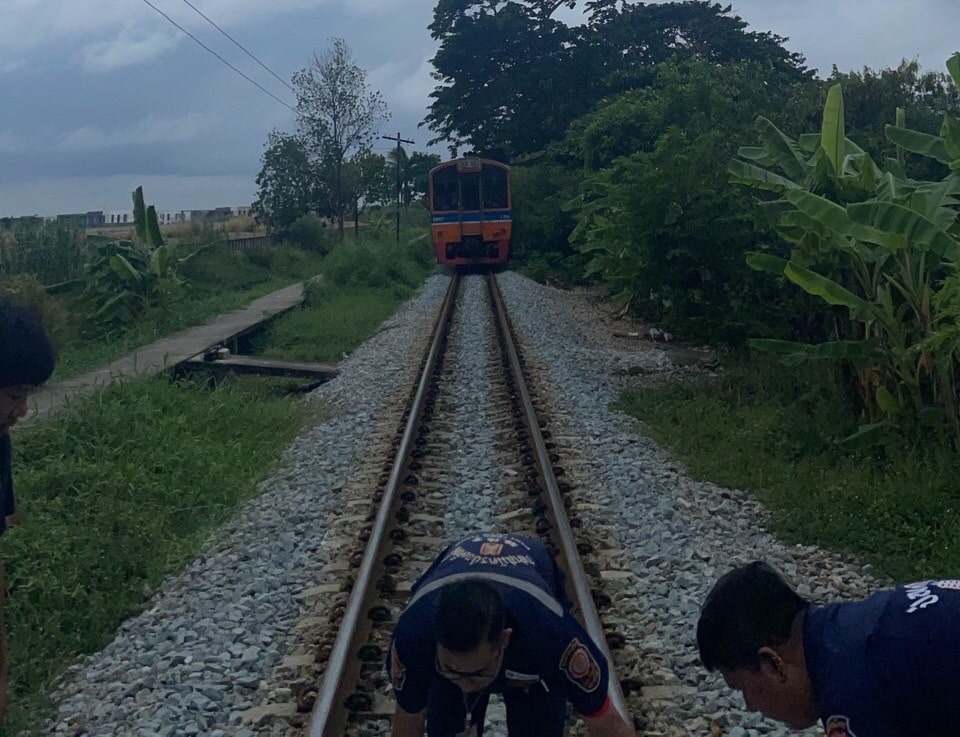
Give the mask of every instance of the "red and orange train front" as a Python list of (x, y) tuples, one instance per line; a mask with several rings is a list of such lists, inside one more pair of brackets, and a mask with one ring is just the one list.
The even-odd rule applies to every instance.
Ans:
[(509, 257), (512, 222), (509, 168), (504, 164), (488, 159), (467, 157), (449, 161), (431, 170), (429, 198), (434, 249), (438, 263), (450, 266), (495, 265), (506, 263)]

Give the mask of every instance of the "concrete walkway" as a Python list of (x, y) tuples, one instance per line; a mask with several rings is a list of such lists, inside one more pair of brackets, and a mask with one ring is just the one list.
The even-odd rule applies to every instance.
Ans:
[(134, 377), (157, 374), (220, 343), (226, 343), (257, 327), (259, 323), (288, 311), (302, 302), (304, 292), (302, 283), (297, 283), (259, 298), (245, 307), (218, 316), (209, 323), (189, 328), (170, 335), (92, 371), (44, 386), (30, 398), (30, 413), (16, 425), (24, 426), (59, 409), (70, 398), (88, 395), (121, 377)]

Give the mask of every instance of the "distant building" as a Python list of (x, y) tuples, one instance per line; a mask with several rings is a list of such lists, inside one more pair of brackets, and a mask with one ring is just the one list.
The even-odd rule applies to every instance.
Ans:
[(134, 221), (132, 209), (125, 211), (111, 211), (105, 215), (105, 225), (118, 225), (133, 224)]
[(87, 227), (87, 217), (86, 213), (73, 213), (69, 214), (58, 214), (55, 219), (55, 222), (59, 225), (66, 227), (83, 229)]
[(86, 228), (98, 228), (104, 226), (106, 222), (106, 212), (102, 211), (90, 211), (86, 213)]

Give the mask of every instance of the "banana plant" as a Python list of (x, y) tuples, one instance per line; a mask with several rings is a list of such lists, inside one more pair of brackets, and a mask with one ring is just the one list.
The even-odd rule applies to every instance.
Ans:
[[(729, 168), (732, 181), (780, 195), (765, 205), (780, 235), (793, 246), (788, 260), (765, 253), (750, 253), (747, 263), (753, 268), (782, 276), (845, 313), (847, 319), (834, 340), (817, 346), (779, 341), (753, 341), (754, 348), (777, 353), (791, 361), (830, 360), (844, 362), (857, 378), (857, 395), (868, 423), (849, 441), (869, 444), (909, 412), (917, 417), (927, 416), (937, 402), (952, 407), (943, 397), (953, 391), (954, 381), (944, 381), (943, 362), (929, 352), (936, 326), (936, 289), (944, 269), (960, 263), (960, 122), (947, 115), (939, 138), (907, 129), (902, 113), (886, 133), (898, 147), (898, 158), (887, 162), (885, 172), (845, 136), (842, 91), (837, 84), (828, 93), (820, 133), (790, 139), (764, 119), (760, 121), (760, 146), (742, 148)], [(903, 176), (904, 151), (931, 156), (951, 167), (951, 174), (941, 182), (916, 182)], [(947, 62), (952, 76), (960, 86), (960, 53)]]

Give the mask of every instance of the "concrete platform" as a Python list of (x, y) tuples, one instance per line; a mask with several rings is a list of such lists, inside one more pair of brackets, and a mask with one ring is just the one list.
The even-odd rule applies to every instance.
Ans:
[(59, 409), (68, 398), (88, 395), (121, 377), (138, 377), (160, 373), (219, 344), (229, 344), (245, 334), (300, 304), (304, 296), (303, 283), (297, 283), (259, 298), (245, 307), (225, 313), (204, 324), (175, 333), (114, 360), (102, 367), (61, 381), (47, 384), (30, 398), (30, 412), (15, 427), (24, 426)]

